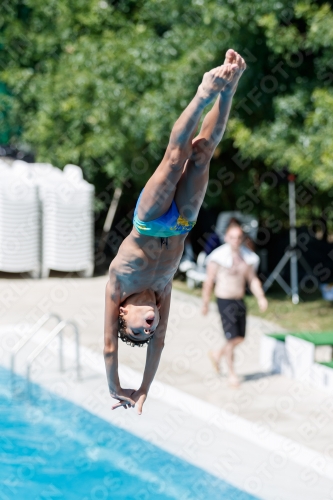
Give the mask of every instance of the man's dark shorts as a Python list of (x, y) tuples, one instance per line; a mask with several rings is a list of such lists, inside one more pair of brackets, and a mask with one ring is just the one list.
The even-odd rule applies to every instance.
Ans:
[(228, 341), (237, 337), (245, 337), (246, 321), (246, 308), (245, 304), (243, 300), (225, 299), (217, 298), (217, 303), (221, 318), (222, 322), (223, 330)]

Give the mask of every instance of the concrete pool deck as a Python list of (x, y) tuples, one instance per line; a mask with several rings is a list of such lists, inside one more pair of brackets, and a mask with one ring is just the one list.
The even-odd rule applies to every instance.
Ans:
[[(209, 405), (201, 407), (197, 414), (185, 408), (185, 414), (174, 421), (174, 436), (164, 440), (164, 446), (179, 446), (179, 436), (191, 429), (194, 421), (198, 427), (212, 430), (214, 438), (208, 453), (201, 450), (198, 454), (210, 463), (208, 457), (218, 457), (218, 452), (224, 456), (229, 467), (227, 474), (230, 482), (263, 498), (278, 500), (304, 498), (330, 500), (333, 489), (333, 450), (331, 437), (333, 432), (333, 394), (325, 392), (280, 376), (267, 376), (259, 371), (259, 347), (260, 337), (265, 331), (278, 331), (278, 326), (254, 317), (249, 318), (247, 340), (239, 349), (236, 359), (239, 373), (244, 376), (244, 382), (238, 390), (229, 389), (225, 377), (217, 377), (207, 357), (207, 351), (221, 341), (220, 321), (214, 303), (208, 317), (203, 318), (200, 313), (200, 301), (196, 298), (175, 290), (173, 295), (167, 340), (157, 378), (163, 387), (172, 387)], [(103, 341), (104, 290), (107, 276), (89, 279), (69, 279), (53, 278), (37, 281), (32, 280), (0, 279), (0, 323), (1, 329), (8, 324), (14, 325), (20, 323), (31, 324), (46, 312), (55, 311), (65, 319), (74, 319), (79, 324), (82, 335), (82, 342), (91, 358), (96, 352), (95, 368), (99, 365), (97, 378), (85, 379), (74, 392), (81, 395), (78, 402), (94, 413), (96, 406), (97, 387), (106, 389), (101, 353)], [(117, 425), (129, 426), (133, 432), (147, 431), (146, 436), (159, 440), (171, 408), (175, 408), (172, 395), (165, 401), (152, 393), (139, 418), (134, 411), (109, 412), (108, 397), (99, 398), (98, 407), (106, 419), (112, 418)], [(133, 370), (121, 375), (130, 382), (133, 378), (136, 385), (137, 372), (142, 372), (146, 349), (134, 349), (120, 344), (120, 360), (126, 372), (126, 367)], [(236, 429), (236, 434), (227, 426), (224, 430), (213, 422), (208, 422), (206, 413), (213, 407), (224, 410), (223, 417), (235, 416), (234, 422), (247, 428), (248, 438)], [(273, 462), (268, 446), (272, 433), (286, 439), (284, 452), (289, 458), (279, 470), (279, 463)], [(296, 464), (292, 458), (291, 443), (311, 452), (307, 465)], [(261, 491), (255, 491), (255, 486), (244, 487), (245, 479), (262, 483)], [(281, 489), (283, 481), (289, 482), (288, 491)], [(151, 433), (157, 421), (160, 425), (157, 432)], [(251, 430), (258, 433), (251, 443)], [(7, 340), (3, 350), (10, 348)]]

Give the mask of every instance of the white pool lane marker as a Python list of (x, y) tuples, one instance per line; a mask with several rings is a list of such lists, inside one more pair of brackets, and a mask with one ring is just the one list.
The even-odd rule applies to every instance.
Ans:
[[(275, 453), (288, 454), (288, 458), (293, 462), (307, 469), (311, 469), (322, 476), (333, 481), (333, 460), (325, 455), (283, 436), (276, 433), (267, 427), (247, 420), (226, 410), (213, 405), (162, 382), (155, 380), (152, 384), (149, 394), (149, 398), (164, 403), (200, 420), (207, 425), (213, 425), (222, 431), (226, 431), (264, 449)], [(105, 375), (105, 371), (103, 355), (85, 346), (81, 346), (81, 365), (88, 367), (98, 373)], [(142, 380), (142, 373), (119, 363), (119, 375), (123, 386), (139, 387)], [(74, 363), (75, 357), (75, 343), (66, 337), (64, 344), (64, 355)], [(33, 339), (38, 343), (46, 336), (42, 329)], [(56, 341), (48, 345), (51, 351), (58, 354), (58, 345)], [(11, 326), (14, 331), (14, 325), (8, 325), (5, 332), (3, 326), (0, 330), (0, 336), (9, 331)], [(15, 328), (19, 336), (23, 334)]]

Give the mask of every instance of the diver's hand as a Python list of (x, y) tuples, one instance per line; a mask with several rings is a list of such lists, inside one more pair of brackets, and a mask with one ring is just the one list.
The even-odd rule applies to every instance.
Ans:
[(117, 391), (113, 392), (110, 391), (112, 398), (117, 399), (119, 403), (117, 403), (112, 406), (112, 410), (113, 410), (122, 406), (125, 409), (135, 406), (135, 402), (132, 398), (131, 396), (135, 393), (135, 389), (125, 389), (119, 388)]
[(140, 390), (135, 391), (131, 396), (133, 400), (137, 403), (137, 409), (138, 415), (141, 415), (142, 413), (142, 408), (145, 401), (147, 397), (147, 391), (143, 389), (138, 389)]

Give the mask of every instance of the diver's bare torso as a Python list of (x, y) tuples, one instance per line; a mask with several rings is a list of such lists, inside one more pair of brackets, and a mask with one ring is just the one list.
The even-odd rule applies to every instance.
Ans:
[(160, 237), (151, 237), (139, 234), (134, 227), (131, 232), (123, 242), (119, 248), (117, 255), (110, 265), (110, 282), (117, 282), (121, 302), (133, 294), (141, 292), (145, 290), (150, 289), (158, 294), (162, 294), (166, 287), (171, 281), (178, 267), (183, 251), (186, 234), (179, 235), (168, 238), (167, 242), (162, 242)]

